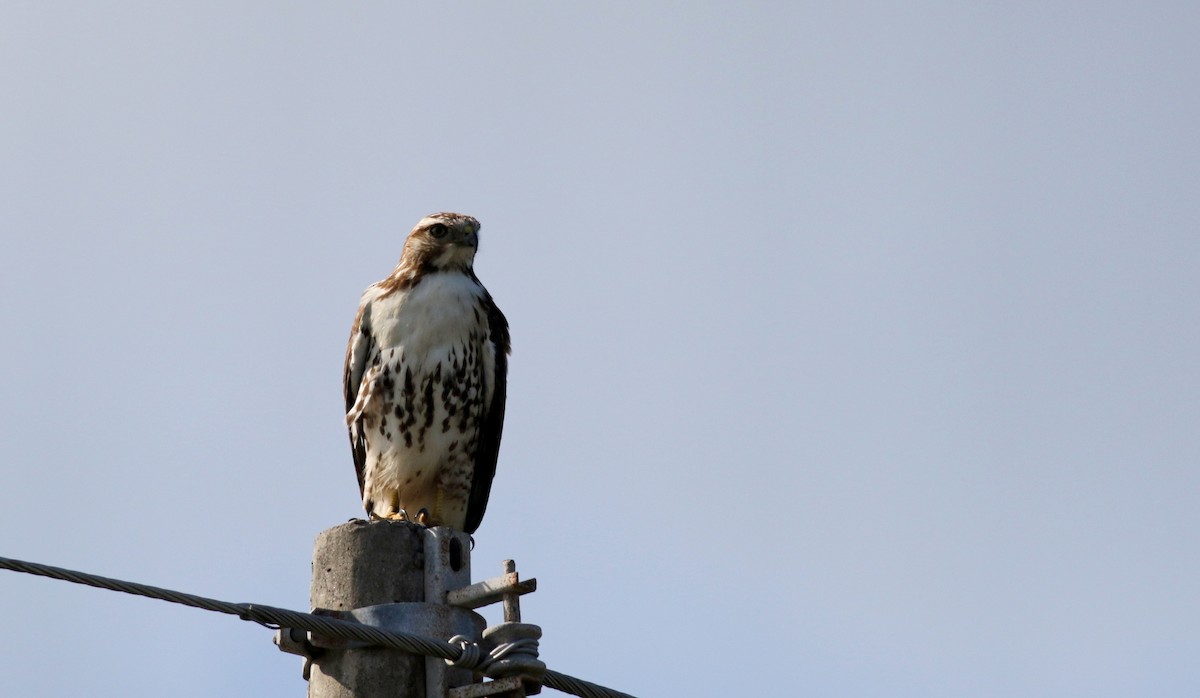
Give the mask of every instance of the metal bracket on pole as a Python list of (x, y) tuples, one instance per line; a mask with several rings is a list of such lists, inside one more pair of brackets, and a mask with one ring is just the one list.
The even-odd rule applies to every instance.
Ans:
[(510, 620), (518, 623), (520, 619), (519, 604), (519, 596), (535, 591), (537, 587), (537, 578), (521, 581), (515, 569), (515, 563), (511, 560), (504, 560), (504, 572), (502, 576), (492, 578), (451, 591), (447, 594), (446, 601), (449, 605), (472, 609), (483, 607), (501, 601), (505, 601), (505, 619), (509, 622), (511, 614), (516, 616)]
[[(470, 536), (446, 527), (424, 528), (409, 523), (405, 529), (392, 522), (352, 522), (321, 533), (314, 556), (313, 601), (321, 607), (312, 612), (389, 630), (400, 631), (462, 644), (472, 657), (458, 666), (440, 658), (400, 653), (395, 655), (360, 652), (365, 643), (281, 627), (274, 638), (280, 650), (305, 657), (304, 677), (320, 695), (339, 695), (350, 685), (365, 695), (415, 695), (421, 688), (416, 674), (423, 658), (425, 698), (525, 698), (539, 693), (547, 667), (538, 658), (539, 626), (521, 622), (519, 596), (536, 591), (536, 579), (520, 580), (513, 560), (504, 560), (503, 574), (471, 585)], [(485, 619), (472, 609), (502, 602), (505, 622), (487, 629)], [(378, 603), (399, 598), (412, 601)], [(392, 568), (392, 560), (407, 561)]]
[[(469, 610), (446, 605), (447, 592), (469, 585), (471, 580), (470, 557), (470, 536), (447, 527), (436, 527), (423, 530), (424, 557), (425, 604), (443, 612), (466, 613), (484, 623), (483, 618)], [(469, 685), (473, 679), (472, 671), (451, 667), (442, 659), (434, 657), (425, 657), (426, 698), (439, 698), (446, 695), (451, 686)], [(462, 634), (479, 641), (481, 627), (475, 626), (464, 633), (444, 627), (438, 637), (448, 641), (452, 636)]]
[(496, 677), (492, 682), (452, 689), (449, 694), (450, 698), (475, 698), (485, 696), (500, 696), (504, 698), (523, 698), (540, 693), (546, 665), (538, 659), (538, 641), (541, 636), (540, 626), (521, 622), (519, 596), (536, 590), (536, 578), (521, 582), (513, 560), (504, 560), (503, 575), (450, 592), (447, 598), (449, 604), (463, 608), (476, 608), (502, 601), (505, 622), (484, 630), (481, 645), (492, 658), (488, 666), (488, 675)]
[(302, 667), (302, 676), (306, 681), (310, 679), (312, 660), (324, 651), (315, 647), (309, 642), (308, 633), (302, 630), (291, 628), (278, 628), (274, 637), (274, 643), (281, 651), (302, 656), (305, 660)]
[(520, 676), (511, 676), (480, 683), (451, 689), (447, 698), (526, 698), (531, 694), (526, 692), (525, 688), (524, 677)]

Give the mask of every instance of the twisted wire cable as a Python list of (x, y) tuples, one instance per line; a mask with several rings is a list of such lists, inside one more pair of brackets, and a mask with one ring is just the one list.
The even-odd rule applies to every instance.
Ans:
[[(453, 662), (458, 661), (467, 650), (460, 645), (400, 631), (387, 631), (359, 623), (258, 604), (228, 602), (149, 585), (121, 580), (42, 564), (0, 557), (0, 568), (73, 583), (155, 599), (234, 616), (272, 628), (294, 628), (333, 637), (355, 640), (416, 654), (437, 657)], [(543, 685), (584, 698), (635, 698), (628, 694), (548, 669), (542, 680)]]

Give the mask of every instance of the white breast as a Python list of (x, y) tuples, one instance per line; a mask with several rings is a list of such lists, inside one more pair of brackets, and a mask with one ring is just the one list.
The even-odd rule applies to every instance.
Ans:
[(375, 341), (380, 350), (395, 349), (403, 353), (408, 361), (418, 364), (435, 364), (445, 358), (443, 354), (448, 347), (466, 342), (472, 333), (486, 337), (487, 330), (486, 319), (477, 317), (476, 310), (483, 295), (483, 289), (466, 275), (458, 273), (436, 273), (425, 277), (413, 288), (397, 292), (372, 303), (371, 322)]

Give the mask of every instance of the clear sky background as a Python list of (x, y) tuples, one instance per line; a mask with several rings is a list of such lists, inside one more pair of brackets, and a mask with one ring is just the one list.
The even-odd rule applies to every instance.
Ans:
[[(1195, 3), (478, 3), (8, 3), (0, 6), (0, 468), (0, 553), (230, 600), (306, 609), (314, 535), (362, 513), (342, 417), (342, 355), (360, 291), (392, 270), (410, 226), (431, 211), (465, 211), (484, 225), (476, 270), (512, 323), (510, 403), (498, 474), (473, 557), (476, 579), (494, 575), (505, 557), (541, 583), (522, 610), (545, 630), (541, 654), (551, 667), (642, 696), (1195, 696), (1200, 689), (1200, 40)], [(276, 651), (268, 630), (224, 616), (0, 571), (0, 696), (303, 696), (299, 658)]]

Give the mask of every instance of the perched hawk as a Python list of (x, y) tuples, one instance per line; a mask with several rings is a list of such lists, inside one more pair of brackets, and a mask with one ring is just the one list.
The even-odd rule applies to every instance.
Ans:
[(476, 218), (456, 213), (437, 213), (422, 219), (408, 235), (399, 264), (388, 278), (370, 286), (362, 296), (347, 350), (344, 379), (346, 418), (364, 507), (370, 517), (416, 521), (429, 526), (444, 525), (472, 534), (479, 526), (487, 504), (496, 465), (504, 417), (509, 336), (507, 321), (472, 270), (480, 226)]

